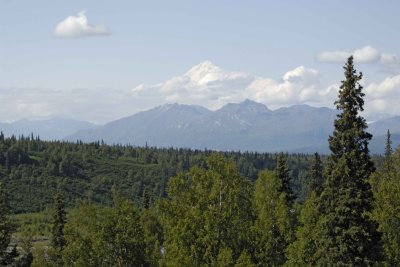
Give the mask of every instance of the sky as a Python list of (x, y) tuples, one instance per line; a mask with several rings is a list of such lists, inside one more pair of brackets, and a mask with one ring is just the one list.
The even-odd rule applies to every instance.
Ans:
[(248, 98), (264, 104), (273, 109), (298, 104), (332, 107), (343, 75), (342, 67), (349, 55), (354, 54), (357, 69), (364, 74), (363, 83), (366, 95), (366, 115), (372, 117), (381, 114), (400, 115), (400, 17), (400, 3), (394, 0), (314, 1), (309, 0), (287, 1), (186, 0), (152, 1), (132, 1), (76, 0), (70, 1), (38, 0), (31, 1), (13, 0), (0, 0), (0, 121), (13, 121), (24, 118), (35, 119), (62, 117), (103, 123), (166, 103), (196, 104), (215, 110), (230, 102), (239, 102)]

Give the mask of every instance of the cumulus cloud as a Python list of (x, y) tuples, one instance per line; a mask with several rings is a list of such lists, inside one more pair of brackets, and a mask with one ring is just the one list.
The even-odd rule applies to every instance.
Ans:
[(360, 49), (355, 50), (353, 53), (355, 61), (359, 62), (360, 63), (371, 63), (379, 61), (381, 57), (381, 53), (376, 49), (370, 46), (367, 46)]
[(86, 36), (102, 35), (106, 35), (111, 34), (104, 25), (90, 25), (86, 16), (86, 11), (82, 10), (77, 15), (69, 16), (62, 21), (58, 23), (54, 31), (55, 35), (62, 38), (74, 38)]
[(400, 75), (398, 75), (391, 77), (387, 78), (383, 81), (380, 83), (373, 83), (369, 84), (366, 88), (366, 95), (367, 93), (369, 97), (377, 98), (382, 97), (396, 97), (400, 98)]
[(399, 68), (400, 66), (400, 59), (398, 55), (392, 54), (383, 53), (381, 54), (380, 63), (381, 63), (385, 66), (392, 69)]
[(400, 108), (398, 104), (400, 101), (400, 75), (394, 75), (396, 76), (386, 78), (386, 79), (379, 83), (372, 83), (366, 86), (365, 90), (366, 98), (366, 109), (370, 113), (379, 113), (383, 112), (389, 114), (393, 114), (400, 115)]
[[(273, 109), (298, 104), (308, 104), (314, 106), (325, 106), (333, 108), (333, 102), (337, 99), (339, 84), (335, 84), (328, 86), (322, 84), (319, 70), (300, 66), (283, 74), (280, 79), (256, 76), (245, 72), (227, 71), (215, 65), (209, 60), (195, 66), (185, 73), (171, 78), (164, 82), (152, 85), (141, 84), (132, 89), (121, 90), (113, 89), (78, 89), (70, 90), (7, 88), (0, 88), (0, 121), (10, 121), (24, 118), (35, 119), (57, 116), (85, 120), (97, 123), (103, 123), (161, 105), (175, 102), (185, 104), (201, 105), (213, 110), (217, 109), (228, 103), (240, 102), (247, 98), (264, 104)], [(395, 75), (380, 82), (365, 84), (365, 91), (366, 115), (377, 113), (400, 114), (400, 75)]]
[[(230, 102), (237, 102), (247, 98), (263, 103), (272, 108), (295, 104), (309, 103), (312, 104), (324, 104), (329, 101), (326, 98), (331, 94), (321, 89), (319, 71), (301, 66), (285, 73), (280, 81), (269, 78), (259, 77), (243, 72), (237, 72), (225, 71), (220, 68), (209, 61), (207, 61), (195, 66), (183, 75), (169, 79), (165, 82), (154, 85), (148, 85), (142, 84), (134, 88), (133, 92), (135, 96), (145, 102), (150, 101), (162, 104), (166, 100), (191, 104), (197, 104), (205, 106), (211, 109), (215, 109)], [(323, 103), (321, 103), (321, 99), (324, 99)]]
[(342, 50), (328, 51), (321, 52), (316, 55), (316, 59), (320, 62), (335, 63), (339, 63), (343, 64), (351, 54), (354, 56), (354, 60), (359, 63), (377, 63), (389, 68), (400, 67), (400, 60), (398, 56), (393, 54), (384, 53), (370, 46), (367, 46), (351, 51), (350, 50), (346, 51)]
[(321, 52), (317, 54), (316, 59), (321, 62), (334, 63), (342, 63), (346, 61), (346, 60), (352, 53), (348, 51), (334, 50), (336, 51), (327, 51)]
[(243, 89), (254, 80), (254, 76), (241, 72), (231, 72), (223, 70), (209, 61), (206, 61), (195, 66), (183, 75), (172, 78), (162, 83), (151, 85), (142, 84), (136, 87), (132, 91), (136, 98), (140, 99), (145, 102), (152, 102), (158, 104), (165, 103), (166, 100), (170, 102), (179, 102), (187, 104), (200, 104), (212, 109), (217, 108), (226, 103), (234, 101), (241, 100), (243, 96)]
[(320, 87), (319, 74), (318, 70), (305, 68), (304, 66), (300, 66), (284, 74), (283, 79), (278, 81), (267, 78), (256, 78), (246, 89), (247, 93), (247, 97), (266, 104), (272, 107), (279, 107), (276, 105), (300, 104), (308, 102), (312, 102), (318, 98), (320, 98), (320, 92), (318, 90)]

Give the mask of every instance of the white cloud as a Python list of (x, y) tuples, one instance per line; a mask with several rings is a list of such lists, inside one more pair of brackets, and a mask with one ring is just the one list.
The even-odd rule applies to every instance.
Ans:
[(400, 97), (400, 75), (398, 75), (391, 77), (387, 78), (383, 81), (380, 83), (373, 83), (369, 84), (366, 88), (366, 94), (370, 97), (376, 98), (381, 97), (390, 97), (388, 96), (396, 97)]
[(343, 64), (346, 60), (352, 53), (348, 51), (336, 50), (334, 51), (327, 51), (321, 52), (316, 55), (316, 59), (321, 62), (334, 63), (341, 63)]
[(57, 25), (54, 31), (54, 34), (59, 37), (66, 38), (73, 38), (86, 36), (101, 35), (106, 35), (111, 34), (104, 25), (90, 25), (84, 11), (80, 11), (77, 15), (73, 16), (69, 16), (65, 19), (59, 23)]
[(304, 102), (313, 101), (318, 96), (319, 78), (319, 71), (312, 69), (308, 69), (303, 66), (301, 66), (285, 73), (281, 81), (277, 81), (266, 78), (258, 78), (245, 89), (249, 92), (247, 97), (266, 104), (272, 107), (278, 107), (282, 105), (306, 103)]
[(146, 85), (142, 84), (134, 88), (133, 92), (135, 96), (145, 102), (151, 102), (159, 104), (165, 103), (165, 100), (179, 102), (187, 104), (196, 104), (205, 106), (211, 109), (216, 109), (230, 102), (237, 102), (247, 98), (263, 103), (272, 108), (295, 104), (309, 103), (317, 104), (321, 99), (327, 97), (328, 93), (318, 90), (321, 88), (319, 79), (320, 77), (319, 71), (301, 66), (284, 74), (281, 80), (276, 80), (269, 78), (259, 77), (243, 72), (237, 72), (225, 71), (220, 68), (209, 61), (206, 61), (193, 67), (187, 72), (184, 75), (172, 78), (163, 83), (152, 85)]
[(152, 85), (141, 84), (133, 89), (133, 94), (143, 102), (154, 103), (153, 105), (164, 104), (166, 100), (188, 104), (200, 104), (212, 109), (217, 108), (230, 101), (242, 100), (243, 94), (243, 89), (254, 80), (254, 76), (241, 72), (231, 72), (223, 70), (209, 61), (206, 61), (195, 66), (181, 76), (171, 78), (163, 83)]
[[(287, 72), (279, 79), (255, 76), (245, 72), (227, 71), (207, 61), (195, 66), (182, 75), (171, 78), (164, 82), (152, 85), (142, 84), (131, 90), (101, 89), (83, 89), (65, 90), (43, 89), (0, 88), (0, 121), (10, 121), (23, 118), (36, 119), (55, 116), (79, 119), (98, 123), (102, 123), (133, 114), (139, 111), (148, 109), (168, 103), (176, 103), (201, 105), (214, 110), (230, 102), (240, 102), (247, 98), (264, 104), (273, 109), (298, 104), (308, 104), (314, 106), (325, 106), (333, 108), (333, 103), (337, 98), (339, 87), (338, 83), (328, 86), (322, 84), (319, 71), (301, 66)], [(365, 84), (365, 93), (366, 115), (373, 113), (384, 113), (400, 115), (400, 74), (376, 83)]]
[[(337, 98), (340, 84), (333, 84), (327, 87), (321, 83), (319, 71), (301, 66), (287, 72), (279, 79), (273, 79), (266, 77), (259, 77), (243, 72), (230, 72), (222, 69), (207, 61), (194, 67), (182, 76), (178, 76), (156, 85), (139, 85), (133, 89), (133, 95), (142, 102), (156, 105), (160, 105), (169, 102), (179, 102), (185, 104), (195, 104), (204, 106), (212, 109), (216, 109), (230, 102), (238, 102), (247, 98), (264, 104), (273, 109), (296, 104), (308, 104), (314, 106), (325, 106), (333, 108), (333, 103)], [(400, 74), (386, 79), (379, 83), (362, 83), (365, 88), (366, 97), (365, 102), (365, 115), (384, 112), (391, 114), (400, 114), (400, 106), (396, 103), (400, 103)], [(359, 49), (358, 56), (364, 60), (374, 60), (376, 53), (369, 49)]]
[(384, 112), (389, 114), (393, 114), (400, 115), (400, 107), (398, 103), (400, 103), (400, 74), (392, 77), (387, 78), (379, 83), (371, 83), (365, 87), (366, 101), (365, 99), (366, 106), (366, 110), (370, 113), (377, 113)]
[(381, 55), (380, 62), (386, 66), (388, 67), (392, 67), (392, 68), (400, 66), (400, 58), (396, 55), (392, 54), (382, 53)]
[(370, 46), (365, 46), (364, 48), (358, 49), (353, 52), (354, 58), (355, 61), (361, 63), (372, 63), (377, 62), (379, 61), (381, 57), (381, 53), (376, 49)]
[(351, 54), (352, 56), (353, 54), (355, 62), (362, 63), (377, 63), (385, 67), (391, 68), (400, 67), (400, 60), (398, 56), (393, 54), (384, 53), (370, 46), (366, 46), (352, 51), (339, 50), (331, 51), (325, 51), (317, 54), (316, 59), (321, 62), (334, 63), (339, 63), (343, 64)]

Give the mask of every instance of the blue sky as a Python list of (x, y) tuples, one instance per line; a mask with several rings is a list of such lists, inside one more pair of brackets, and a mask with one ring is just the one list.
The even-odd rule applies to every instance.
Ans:
[[(368, 111), (372, 113), (386, 113), (400, 115), (400, 109), (390, 108), (392, 99), (400, 99), (400, 36), (398, 32), (400, 24), (400, 4), (396, 1), (210, 1), (84, 1), (42, 1), (0, 0), (0, 99), (7, 100), (15, 111), (1, 110), (0, 121), (9, 121), (24, 117), (33, 118), (60, 116), (88, 120), (101, 123), (161, 104), (173, 101), (191, 104), (202, 104), (214, 110), (229, 101), (240, 101), (244, 98), (250, 98), (272, 107), (296, 104), (329, 105), (334, 94), (325, 93), (338, 84), (342, 78), (343, 57), (354, 52), (359, 53), (357, 68), (365, 73), (365, 85), (371, 96)], [(201, 65), (204, 69), (195, 68), (209, 78), (199, 81), (183, 75), (193, 67), (205, 61), (211, 63)], [(285, 89), (287, 94), (303, 94), (303, 97), (278, 97)], [(239, 72), (250, 76), (238, 80), (231, 72)], [(87, 20), (85, 25), (70, 25), (82, 17)], [(323, 96), (319, 98), (307, 96), (316, 92)], [(69, 18), (73, 21), (57, 27)], [(172, 77), (182, 77), (177, 83)], [(264, 80), (255, 86), (254, 81)], [(217, 89), (221, 94), (212, 94)]]

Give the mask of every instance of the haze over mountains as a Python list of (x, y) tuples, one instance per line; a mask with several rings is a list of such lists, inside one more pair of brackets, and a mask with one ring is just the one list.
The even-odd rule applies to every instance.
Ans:
[[(211, 111), (201, 106), (176, 104), (167, 104), (120, 119), (113, 121), (101, 126), (85, 122), (59, 118), (39, 121), (22, 120), (11, 123), (0, 123), (0, 129), (7, 135), (29, 135), (33, 133), (46, 140), (61, 140), (90, 142), (101, 140), (110, 144), (129, 144), (143, 146), (147, 143), (149, 146), (166, 147), (180, 147), (202, 149), (255, 151), (268, 152), (280, 151), (310, 153), (317, 151), (323, 153), (329, 153), (327, 138), (333, 132), (333, 122), (338, 111), (324, 107), (318, 108), (302, 104), (270, 111), (265, 105), (250, 100), (246, 100), (240, 103), (230, 103), (215, 111)], [(393, 146), (400, 144), (400, 116), (396, 116), (371, 122), (368, 130), (375, 136), (369, 147), (373, 153), (382, 153), (388, 128), (392, 133)]]
[[(279, 151), (311, 153), (317, 151), (324, 153), (329, 152), (327, 139), (333, 130), (333, 122), (338, 111), (327, 108), (318, 108), (305, 105), (297, 105), (272, 111), (262, 104), (249, 100), (234, 104), (228, 104), (215, 111), (211, 111), (203, 107), (199, 106), (176, 104), (168, 104), (108, 123), (98, 128), (82, 130), (64, 139), (71, 141), (81, 140), (87, 142), (102, 140), (110, 144), (129, 144), (142, 146), (146, 144), (159, 147), (184, 147), (202, 149), (206, 148), (220, 150)], [(400, 116), (371, 122), (369, 130), (376, 136), (371, 143), (371, 151), (375, 153), (382, 153), (387, 129), (391, 129), (394, 146), (400, 143)]]
[(60, 140), (69, 135), (73, 134), (79, 130), (89, 129), (93, 129), (99, 126), (88, 122), (62, 118), (50, 118), (52, 119), (40, 120), (30, 120), (24, 119), (9, 123), (4, 122), (0, 122), (0, 129), (6, 136), (10, 136), (13, 134), (17, 136), (22, 135), (29, 136), (33, 133), (35, 137), (38, 136), (44, 140)]

